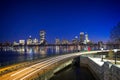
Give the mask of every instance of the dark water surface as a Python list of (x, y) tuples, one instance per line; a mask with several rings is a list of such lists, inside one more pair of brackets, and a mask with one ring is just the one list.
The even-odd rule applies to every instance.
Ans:
[(55, 74), (54, 77), (53, 77), (49, 80), (95, 80), (95, 79), (91, 73), (87, 68), (83, 67), (70, 67), (72, 66), (68, 67), (60, 72)]
[(0, 67), (9, 65), (19, 63), (19, 62), (30, 61), (40, 59), (47, 57), (59, 55), (73, 52), (74, 49), (69, 48), (64, 46), (62, 47), (56, 47), (50, 46), (40, 47), (37, 46), (33, 47), (6, 47), (1, 50), (0, 51)]

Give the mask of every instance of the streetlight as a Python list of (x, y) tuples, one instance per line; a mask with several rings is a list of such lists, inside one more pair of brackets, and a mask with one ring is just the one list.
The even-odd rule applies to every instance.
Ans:
[(114, 49), (115, 59), (115, 63), (116, 65), (116, 61), (117, 59), (116, 60), (117, 56), (117, 49)]
[(101, 48), (102, 54), (101, 58), (102, 56), (101, 61), (103, 61), (103, 50), (105, 49)]

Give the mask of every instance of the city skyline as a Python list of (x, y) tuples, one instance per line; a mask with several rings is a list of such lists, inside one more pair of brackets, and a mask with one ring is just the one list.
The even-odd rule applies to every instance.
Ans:
[[(24, 44), (31, 45), (39, 45), (40, 44), (41, 45), (50, 44), (52, 43), (48, 43), (50, 42), (46, 40), (47, 35), (46, 37), (46, 31), (42, 30), (40, 30), (39, 39), (35, 38), (30, 35), (28, 39), (21, 39), (17, 41), (12, 42), (14, 46), (15, 45), (26, 45)], [(80, 32), (79, 36), (75, 36), (72, 40), (63, 39), (55, 38), (55, 41), (54, 39), (52, 44), (55, 44), (53, 43), (58, 44), (74, 44), (81, 43), (86, 44), (91, 42), (93, 42), (89, 40), (89, 37), (87, 33), (81, 32)]]
[(40, 30), (44, 30), (48, 33), (46, 35), (47, 37), (46, 38), (49, 43), (54, 42), (56, 37), (57, 38), (71, 40), (76, 36), (79, 36), (80, 32), (87, 32), (89, 35), (90, 40), (97, 42), (98, 41), (109, 41), (110, 31), (120, 20), (120, 9), (119, 0), (90, 0), (92, 1), (86, 0), (69, 0), (71, 1), (65, 0), (51, 0), (53, 1), (45, 0), (39, 0), (41, 1), (35, 0), (36, 1), (30, 0), (29, 2), (26, 0), (25, 1), (21, 0), (5, 0), (0, 2), (1, 3), (0, 8), (1, 13), (1, 18), (0, 27), (1, 25), (0, 34), (0, 42), (11, 41), (9, 42), (17, 41), (21, 39), (27, 39), (29, 35), (33, 36), (35, 38), (39, 39), (39, 32)]

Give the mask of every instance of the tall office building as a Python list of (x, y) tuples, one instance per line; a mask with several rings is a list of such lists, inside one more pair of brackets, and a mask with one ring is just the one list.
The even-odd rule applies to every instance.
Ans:
[(60, 44), (60, 39), (56, 38), (55, 40), (55, 44)]
[(85, 39), (88, 43), (89, 40), (88, 39), (88, 34), (85, 34)]
[(43, 30), (41, 30), (40, 33), (40, 44), (45, 44), (46, 42), (45, 38), (46, 32)]
[(31, 45), (33, 41), (32, 42), (32, 37), (30, 35), (29, 38), (27, 40), (27, 45)]
[(36, 44), (38, 44), (38, 39), (34, 38), (36, 39), (33, 39), (33, 43)]
[(85, 44), (91, 41), (88, 39), (88, 34), (86, 32), (85, 37), (84, 44), (85, 42)]
[(61, 44), (69, 44), (69, 41), (64, 39), (65, 40), (62, 40)]
[(80, 43), (83, 43), (85, 38), (84, 36), (84, 32), (80, 32)]
[(78, 36), (77, 37), (76, 35), (74, 39), (72, 39), (72, 44), (78, 44), (79, 43)]
[(19, 44), (21, 45), (25, 45), (25, 40), (19, 40)]

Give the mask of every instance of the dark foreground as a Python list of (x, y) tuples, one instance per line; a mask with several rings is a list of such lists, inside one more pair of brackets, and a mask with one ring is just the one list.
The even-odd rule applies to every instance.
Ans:
[(84, 67), (73, 67), (71, 66), (55, 74), (50, 80), (96, 80), (88, 69)]

